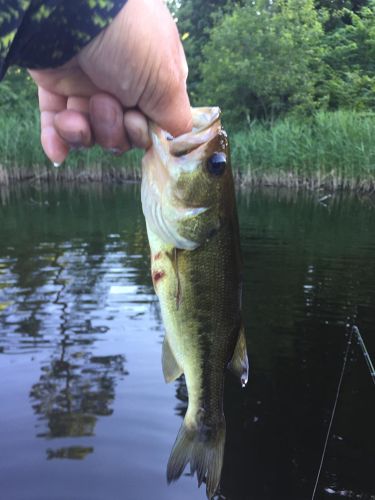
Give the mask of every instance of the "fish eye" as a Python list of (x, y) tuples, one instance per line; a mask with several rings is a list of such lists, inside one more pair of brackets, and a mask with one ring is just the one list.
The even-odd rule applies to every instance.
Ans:
[(218, 176), (222, 175), (225, 169), (226, 165), (226, 157), (225, 153), (217, 152), (216, 152), (208, 159), (207, 164), (207, 168), (210, 174), (217, 176)]

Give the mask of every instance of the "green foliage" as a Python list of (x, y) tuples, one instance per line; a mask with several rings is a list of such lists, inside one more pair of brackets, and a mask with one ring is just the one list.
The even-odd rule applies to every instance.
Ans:
[[(40, 143), (40, 130), (39, 111), (26, 106), (23, 110), (19, 109), (0, 114), (0, 185), (1, 183), (1, 166), (18, 173), (14, 176), (22, 178), (22, 169), (25, 173), (25, 177), (31, 177), (38, 176), (42, 166), (51, 171), (54, 169), (49, 159), (45, 156)], [(92, 171), (92, 178), (105, 177), (110, 177), (113, 170), (121, 170), (119, 178), (124, 178), (123, 171), (127, 169), (131, 178), (139, 177), (142, 153), (137, 149), (122, 156), (115, 156), (97, 147), (80, 151), (72, 151), (64, 164), (58, 171), (64, 170), (64, 168), (71, 169), (70, 176), (78, 180), (81, 174), (83, 179), (91, 177), (87, 171)], [(95, 167), (102, 169), (102, 172), (98, 172)], [(81, 169), (87, 170), (82, 174)]]
[[(329, 176), (332, 170), (336, 179), (374, 179), (375, 150), (373, 146), (375, 134), (374, 120), (375, 102), (375, 0), (169, 0), (183, 40), (189, 65), (189, 89), (193, 105), (218, 105), (224, 110), (225, 124), (233, 130), (246, 130), (232, 135), (234, 162), (246, 176), (266, 175), (270, 172), (296, 176)], [(39, 138), (39, 115), (37, 108), (36, 88), (26, 71), (11, 67), (0, 86), (0, 168), (39, 166), (49, 169), (49, 163), (42, 151)], [(109, 169), (130, 169), (132, 175), (139, 175), (140, 153), (117, 158), (95, 148), (88, 151), (70, 153), (67, 163), (69, 169), (103, 166), (103, 172)]]
[(178, 25), (182, 38), (189, 67), (189, 75), (188, 84), (190, 96), (194, 104), (198, 100), (197, 89), (201, 79), (200, 65), (202, 61), (202, 50), (209, 38), (210, 30), (218, 21), (224, 12), (229, 12), (233, 8), (235, 4), (242, 4), (242, 1), (226, 0), (184, 0), (181, 2), (169, 2), (173, 12), (178, 21)]
[[(2, 167), (12, 172), (10, 176), (14, 178), (43, 177), (54, 170), (51, 163), (45, 155), (40, 142), (40, 119), (37, 98), (36, 86), (25, 70), (12, 67), (8, 72), (6, 77), (0, 84), (0, 185), (2, 181)], [(77, 151), (72, 151), (65, 163), (57, 172), (69, 170), (69, 178), (98, 180), (118, 175), (119, 180), (125, 179), (128, 171), (130, 177), (139, 177), (142, 154), (138, 151), (133, 151), (121, 157), (114, 156), (98, 147)]]
[(0, 164), (4, 166), (14, 166), (21, 165), (25, 166), (32, 165), (44, 165), (47, 161), (40, 144), (40, 137), (39, 114), (37, 110), (32, 110), (27, 105), (24, 109), (20, 109), (21, 105), (17, 103), (16, 109), (9, 110), (8, 113), (2, 113), (0, 117)]
[(0, 84), (0, 107), (3, 112), (25, 111), (37, 108), (37, 90), (36, 86), (28, 74), (26, 70), (19, 68), (10, 68), (7, 73), (4, 79)]
[(202, 68), (203, 81), (200, 86), (201, 104), (220, 104), (232, 123), (242, 124), (246, 118), (261, 118), (272, 119), (276, 116), (291, 111), (303, 113), (310, 113), (316, 108), (315, 89), (322, 76), (322, 59), (324, 54), (322, 25), (312, 0), (276, 0), (271, 4), (264, 2), (250, 2), (243, 7), (236, 7), (232, 13), (225, 15), (219, 23), (212, 29), (209, 44), (203, 49), (204, 61)]
[[(293, 185), (306, 183), (310, 186), (327, 185), (334, 187), (343, 186), (366, 189), (375, 189), (375, 113), (359, 113), (351, 111), (319, 112), (307, 119), (291, 116), (269, 123), (257, 121), (252, 123), (244, 130), (230, 134), (232, 164), (235, 171), (245, 182)], [(102, 180), (121, 180), (139, 178), (142, 152), (136, 150), (120, 157), (116, 157), (97, 148), (81, 151), (71, 152), (63, 167), (55, 170), (43, 153), (39, 138), (39, 113), (35, 110), (23, 114), (9, 113), (0, 117), (0, 184), (8, 179), (48, 179), (59, 178), (73, 181)]]
[(324, 25), (325, 32), (330, 32), (346, 24), (351, 24), (351, 19), (350, 12), (358, 13), (363, 7), (368, 6), (369, 0), (315, 0), (315, 6), (317, 10), (323, 11), (326, 13)]
[(347, 108), (359, 110), (375, 109), (375, 2), (371, 2), (368, 7), (363, 7), (358, 14), (345, 10), (341, 11), (341, 16), (350, 17), (350, 24), (343, 24), (337, 29), (328, 33), (326, 37), (327, 48), (324, 60), (326, 64), (326, 75), (322, 87), (324, 93), (328, 96), (329, 109)]
[(351, 111), (340, 111), (338, 112), (318, 112), (307, 121), (294, 117), (287, 117), (274, 123), (270, 127), (267, 123), (254, 122), (247, 130), (233, 134), (231, 144), (232, 148), (232, 165), (242, 173), (244, 180), (258, 182), (262, 179), (277, 182), (280, 178), (287, 183), (305, 182), (321, 184), (330, 183), (340, 186), (357, 187), (362, 185), (375, 186), (375, 113), (362, 114)]
[(254, 2), (248, 0), (243, 7), (237, 6), (220, 17), (210, 33), (210, 39), (202, 51), (204, 59), (200, 69), (204, 81), (198, 82), (199, 105), (219, 104), (232, 126), (242, 127), (245, 120), (260, 119), (272, 120), (276, 117), (289, 113), (300, 116), (306, 116), (317, 110), (353, 109), (362, 111), (375, 108), (375, 0), (361, 0), (355, 1), (343, 0), (314, 2), (310, 0), (258, 0)]

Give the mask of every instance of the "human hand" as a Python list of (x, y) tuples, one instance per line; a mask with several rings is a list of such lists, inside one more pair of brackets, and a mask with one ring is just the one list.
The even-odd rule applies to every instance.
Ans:
[(66, 64), (55, 69), (29, 71), (38, 86), (39, 103), (41, 114), (41, 143), (46, 154), (56, 165), (63, 162), (71, 147), (88, 147), (96, 143), (106, 149), (119, 154), (134, 146), (144, 148), (149, 146), (147, 118), (151, 119), (175, 136), (191, 130), (192, 120), (189, 101), (186, 90), (187, 65), (175, 23), (162, 0), (128, 0), (113, 22)]

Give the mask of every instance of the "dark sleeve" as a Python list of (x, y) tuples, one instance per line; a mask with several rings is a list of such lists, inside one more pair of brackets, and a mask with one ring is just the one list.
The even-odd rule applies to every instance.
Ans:
[(56, 67), (68, 61), (84, 46), (92, 40), (102, 29), (106, 27), (121, 9), (127, 0), (44, 0), (0, 0), (0, 80), (10, 65), (16, 65), (29, 68), (47, 68)]

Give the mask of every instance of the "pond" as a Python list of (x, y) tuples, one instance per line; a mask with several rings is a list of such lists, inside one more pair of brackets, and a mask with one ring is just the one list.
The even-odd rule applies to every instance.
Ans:
[[(35, 186), (0, 191), (0, 492), (3, 500), (186, 500), (205, 499), (205, 490), (186, 472), (178, 482), (166, 485), (166, 464), (188, 402), (183, 379), (168, 385), (164, 383), (161, 366), (163, 328), (150, 277), (148, 247), (138, 185), (112, 187), (97, 186), (42, 188)], [(323, 195), (266, 190), (237, 193), (245, 269), (244, 313), (251, 370), (248, 386), (243, 390), (231, 375), (227, 376), (225, 394), (227, 437), (220, 500), (301, 500), (311, 498), (348, 342), (349, 324), (358, 325), (372, 359), (375, 355), (375, 201), (342, 194), (324, 199)], [(343, 497), (375, 500), (375, 389), (362, 353), (353, 338), (315, 499)]]

